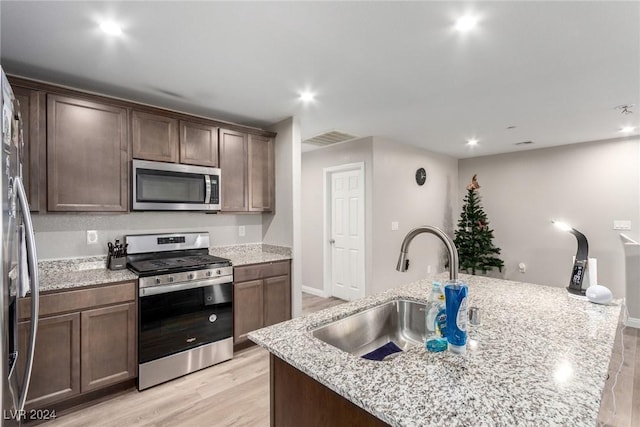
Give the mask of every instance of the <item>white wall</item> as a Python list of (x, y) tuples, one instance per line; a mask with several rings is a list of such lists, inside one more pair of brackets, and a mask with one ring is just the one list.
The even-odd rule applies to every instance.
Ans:
[[(502, 249), (502, 258), (505, 262), (505, 278), (564, 287), (568, 285), (572, 264), (571, 257), (576, 253), (576, 239), (570, 234), (561, 232), (551, 225), (551, 219), (562, 219), (586, 235), (589, 242), (589, 255), (598, 259), (598, 282), (609, 287), (617, 298), (624, 295), (624, 267), (623, 250), (619, 237), (620, 230), (612, 230), (613, 220), (632, 220), (632, 230), (623, 232), (636, 239), (640, 238), (640, 142), (637, 138), (585, 143), (522, 152), (460, 160), (459, 165), (458, 203), (457, 220), (461, 208), (466, 186), (473, 174), (478, 174), (482, 204), (494, 231), (494, 243)], [(527, 267), (526, 274), (519, 273), (517, 265), (523, 261)]]
[[(365, 259), (365, 278), (367, 295), (379, 292), (426, 277), (429, 264), (433, 273), (443, 268), (442, 258), (447, 256), (443, 245), (433, 236), (420, 236), (415, 239), (410, 250), (411, 268), (405, 273), (399, 273), (395, 269), (402, 239), (410, 229), (422, 225), (434, 225), (452, 232), (452, 205), (455, 201), (457, 188), (457, 160), (447, 156), (436, 154), (420, 148), (388, 141), (375, 137), (367, 137), (309, 152), (303, 153), (302, 181), (303, 187), (302, 202), (303, 234), (303, 284), (313, 290), (323, 290), (323, 199), (322, 195), (323, 169), (327, 167), (359, 162), (365, 162)], [(420, 188), (415, 181), (415, 170), (423, 166), (428, 172), (427, 183)], [(399, 231), (391, 231), (391, 221), (399, 222)]]
[[(262, 215), (239, 215), (178, 212), (134, 212), (127, 214), (101, 215), (89, 214), (34, 214), (33, 219), (38, 255), (39, 259), (52, 259), (103, 255), (107, 255), (107, 241), (122, 240), (124, 235), (163, 232), (208, 231), (213, 246), (249, 243), (258, 243), (262, 241)], [(86, 245), (86, 230), (98, 230), (98, 244)], [(242, 238), (238, 234), (239, 225), (245, 226), (246, 235)]]
[(278, 133), (275, 139), (275, 193), (276, 197), (275, 212), (263, 214), (263, 234), (262, 239), (264, 243), (281, 246), (292, 247), (293, 243), (293, 147), (293, 118), (288, 118), (272, 126), (268, 130)]
[[(407, 232), (418, 226), (429, 225), (440, 227), (453, 238), (453, 218), (452, 207), (456, 204), (458, 182), (457, 160), (451, 157), (434, 153), (412, 146), (390, 142), (376, 137), (373, 146), (374, 179), (373, 230), (373, 258), (374, 272), (368, 292), (375, 293), (417, 280), (425, 278), (431, 265), (431, 272), (444, 271), (444, 261), (447, 256), (446, 248), (434, 235), (426, 234), (417, 236), (412, 242), (409, 248), (410, 267), (405, 273), (396, 272), (396, 265), (402, 241)], [(422, 186), (418, 186), (415, 180), (415, 171), (422, 166), (427, 172), (427, 182)], [(399, 222), (399, 231), (391, 231), (391, 221)]]
[(301, 208), (302, 256), (302, 285), (317, 294), (322, 294), (324, 286), (323, 279), (324, 272), (323, 261), (323, 214), (324, 210), (323, 189), (323, 168), (358, 162), (364, 162), (365, 166), (365, 283), (370, 283), (372, 271), (372, 202), (373, 138), (367, 137), (351, 141), (337, 144), (302, 154)]
[(300, 239), (300, 192), (301, 156), (300, 149), (301, 141), (299, 126), (297, 119), (292, 117), (284, 120), (272, 126), (269, 130), (277, 132), (275, 143), (275, 164), (276, 174), (275, 181), (276, 199), (275, 212), (262, 214), (262, 242), (269, 244), (290, 247), (292, 251), (292, 313), (294, 317), (300, 315), (302, 310), (302, 259)]

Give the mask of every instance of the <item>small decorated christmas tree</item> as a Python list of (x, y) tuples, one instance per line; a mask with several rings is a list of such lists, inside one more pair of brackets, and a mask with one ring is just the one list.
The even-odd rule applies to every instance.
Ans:
[(468, 192), (465, 198), (454, 241), (458, 250), (460, 270), (476, 274), (477, 270), (485, 273), (492, 268), (497, 268), (501, 271), (505, 263), (497, 256), (502, 251), (493, 245), (493, 230), (489, 228), (487, 217), (480, 204), (480, 197), (477, 191), (480, 187), (477, 180), (477, 175), (474, 175), (471, 182), (467, 187)]

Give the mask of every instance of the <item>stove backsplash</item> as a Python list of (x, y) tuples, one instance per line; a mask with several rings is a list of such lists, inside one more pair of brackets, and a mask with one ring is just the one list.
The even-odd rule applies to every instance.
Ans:
[[(223, 246), (262, 242), (263, 232), (262, 215), (229, 215), (180, 212), (136, 212), (122, 215), (79, 215), (59, 214), (33, 215), (37, 249), (39, 260), (99, 256), (106, 256), (108, 241), (122, 240), (124, 235), (132, 234), (197, 231), (206, 231), (210, 233), (211, 246)], [(87, 230), (97, 230), (98, 242), (94, 244), (87, 244)], [(244, 236), (239, 236), (241, 227), (244, 227)]]

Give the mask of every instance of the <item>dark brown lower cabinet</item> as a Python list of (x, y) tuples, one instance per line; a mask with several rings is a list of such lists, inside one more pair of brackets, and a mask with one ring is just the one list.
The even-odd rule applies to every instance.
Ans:
[[(51, 404), (56, 404), (71, 398), (129, 380), (137, 376), (137, 330), (136, 281), (83, 289), (65, 290), (41, 295), (38, 327), (31, 380), (26, 403), (26, 409), (42, 408)], [(30, 320), (26, 317), (19, 325), (19, 339), (22, 350), (26, 353), (26, 338), (29, 332)], [(30, 298), (20, 299), (20, 313), (30, 313)]]
[(249, 332), (287, 320), (291, 319), (291, 293), (290, 260), (280, 261), (234, 267), (234, 345), (250, 344), (247, 336)]
[(263, 280), (254, 280), (246, 282), (234, 284), (234, 342), (236, 344), (248, 341), (247, 334), (252, 331), (261, 328), (264, 323), (264, 319), (262, 307), (263, 305)]
[(300, 427), (302, 419), (305, 427), (380, 427), (389, 425), (379, 419), (277, 357), (270, 354), (270, 386), (271, 402), (270, 407), (271, 427)]
[(91, 391), (129, 379), (135, 376), (136, 368), (136, 303), (124, 304), (85, 311), (81, 313), (81, 355), (81, 383), (83, 392)]
[[(80, 313), (72, 313), (41, 319), (38, 323), (38, 333), (36, 343), (33, 368), (26, 406), (31, 407), (41, 407), (47, 404), (76, 396), (81, 392), (80, 383)], [(30, 321), (19, 322), (20, 349), (25, 355), (27, 351), (26, 338), (29, 333)], [(19, 372), (23, 372), (25, 366), (19, 366)]]

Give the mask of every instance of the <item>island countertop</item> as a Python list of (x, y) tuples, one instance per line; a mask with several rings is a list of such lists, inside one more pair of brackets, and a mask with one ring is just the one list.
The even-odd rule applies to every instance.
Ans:
[[(450, 426), (487, 425), (515, 425), (532, 426), (551, 425), (592, 426), (596, 424), (620, 311), (619, 304), (604, 306), (568, 297), (566, 289), (462, 274), (460, 279), (469, 284), (469, 305), (480, 307), (481, 325), (469, 325), (467, 352), (462, 356), (450, 352), (430, 353), (419, 347), (411, 348), (389, 361), (379, 362), (362, 359), (344, 352), (313, 337), (311, 332), (318, 327), (393, 299), (404, 299), (425, 302), (431, 288), (431, 278), (252, 332), (249, 338), (294, 367), (390, 425), (401, 426), (443, 425)], [(445, 275), (438, 275), (435, 280), (446, 281)]]

